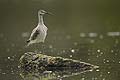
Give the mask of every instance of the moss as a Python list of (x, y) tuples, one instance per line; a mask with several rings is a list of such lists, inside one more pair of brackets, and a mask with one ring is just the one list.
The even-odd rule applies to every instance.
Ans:
[(91, 64), (90, 64), (76, 60), (69, 59), (60, 57), (54, 57), (41, 54), (39, 54), (31, 52), (29, 52), (25, 53), (25, 54), (21, 56), (20, 61), (20, 68), (22, 72), (22, 74), (26, 75), (36, 73), (34, 74), (38, 73), (36, 74), (42, 74), (47, 71), (52, 71), (52, 74), (55, 74), (60, 75), (64, 73), (67, 74), (71, 73), (71, 74), (75, 73), (79, 73), (88, 71), (98, 68), (98, 67)]
[(24, 54), (20, 59), (20, 67), (23, 69), (30, 71), (32, 70), (32, 71), (37, 69), (41, 71), (45, 70), (49, 70), (51, 67), (51, 71), (53, 69), (54, 72), (54, 69), (60, 69), (60, 68), (64, 70), (64, 68), (67, 69), (65, 68), (72, 69), (87, 70), (94, 69), (94, 65), (93, 65), (83, 62), (77, 61), (79, 60), (75, 60), (59, 57), (53, 57), (41, 54), (37, 54), (32, 52), (28, 52)]

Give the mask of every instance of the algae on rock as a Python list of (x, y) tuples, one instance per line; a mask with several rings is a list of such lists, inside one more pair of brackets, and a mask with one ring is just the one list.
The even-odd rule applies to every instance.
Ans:
[[(91, 64), (83, 62), (76, 60), (69, 59), (60, 57), (54, 57), (41, 54), (39, 54), (31, 52), (28, 52), (24, 54), (20, 59), (20, 66), (19, 66), (22, 72), (22, 74), (24, 77), (29, 75), (33, 75), (35, 73), (36, 75), (36, 73), (43, 76), (45, 74), (51, 74), (53, 75), (54, 73), (54, 78), (56, 74), (56, 77), (59, 76), (63, 77), (64, 74), (64, 77), (72, 75), (76, 75), (78, 73), (89, 71), (93, 70), (94, 69), (98, 68), (98, 66), (95, 66)], [(39, 80), (41, 80), (40, 78)]]

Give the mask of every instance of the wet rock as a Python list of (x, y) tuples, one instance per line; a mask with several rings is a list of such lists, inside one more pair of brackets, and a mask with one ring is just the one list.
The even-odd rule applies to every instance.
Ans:
[(98, 66), (95, 66), (91, 64), (83, 62), (76, 60), (69, 59), (60, 57), (54, 57), (41, 54), (39, 54), (31, 52), (28, 52), (24, 54), (20, 59), (20, 66), (19, 66), (22, 71), (22, 75), (24, 72), (24, 75), (32, 73), (31, 74), (35, 73), (40, 74), (42, 74), (51, 73), (55, 75), (56, 73), (58, 77), (58, 75), (63, 75), (65, 74), (66, 76), (66, 74), (69, 75), (75, 73), (79, 73), (93, 70), (94, 69), (98, 68)]

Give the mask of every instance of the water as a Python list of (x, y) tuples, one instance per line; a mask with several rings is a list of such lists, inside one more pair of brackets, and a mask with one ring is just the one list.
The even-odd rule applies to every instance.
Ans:
[[(1, 8), (0, 15), (0, 80), (23, 80), (18, 69), (19, 61), (19, 59), (25, 52), (30, 51), (34, 51), (32, 52), (38, 51), (45, 54), (53, 56), (62, 56), (60, 57), (70, 58), (83, 61), (89, 63), (100, 66), (100, 69), (92, 72), (83, 73), (78, 75), (65, 78), (62, 79), (65, 80), (119, 80), (120, 78), (120, 68), (119, 70), (120, 64), (120, 46), (119, 48), (120, 42), (120, 23), (119, 25), (120, 18), (120, 14), (119, 7), (120, 9), (119, 1), (117, 0), (111, 1), (113, 0), (105, 0), (107, 1), (99, 0), (95, 1), (73, 0), (70, 1), (66, 0), (43, 0), (45, 1), (39, 0), (25, 0), (27, 1), (19, 0), (1, 0), (0, 3), (0, 10)], [(27, 40), (29, 35), (31, 31), (37, 24), (37, 10), (41, 8), (51, 12), (55, 15), (53, 16), (45, 16), (45, 22), (49, 29), (48, 31), (48, 35), (46, 39), (45, 44), (29, 46), (31, 47), (27, 48), (24, 47), (26, 43), (24, 42)]]

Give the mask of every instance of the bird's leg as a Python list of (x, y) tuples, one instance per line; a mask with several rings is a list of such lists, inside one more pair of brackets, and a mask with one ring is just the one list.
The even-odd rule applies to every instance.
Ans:
[(44, 44), (42, 43), (38, 44), (35, 44), (35, 52), (38, 53), (43, 53), (44, 51)]
[(44, 43), (40, 43), (40, 50), (43, 54), (45, 50), (45, 44)]
[(38, 45), (36, 43), (35, 48), (35, 53), (39, 53)]

